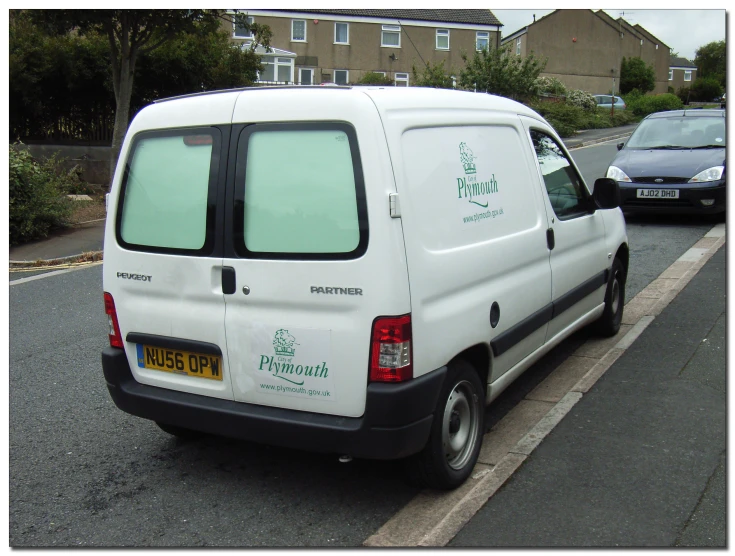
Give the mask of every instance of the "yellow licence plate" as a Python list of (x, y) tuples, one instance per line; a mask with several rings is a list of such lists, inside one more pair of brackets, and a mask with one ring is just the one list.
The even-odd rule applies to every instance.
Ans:
[(145, 345), (136, 343), (138, 367), (215, 380), (222, 380), (222, 369), (221, 356), (197, 353)]

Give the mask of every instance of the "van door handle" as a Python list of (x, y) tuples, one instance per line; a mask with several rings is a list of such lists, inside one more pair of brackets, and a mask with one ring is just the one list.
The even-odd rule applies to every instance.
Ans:
[(546, 232), (547, 241), (547, 245), (549, 250), (553, 250), (555, 245), (555, 238), (553, 228), (548, 228)]
[(222, 267), (222, 292), (225, 294), (231, 294), (235, 293), (236, 287), (236, 276), (235, 269), (231, 267)]

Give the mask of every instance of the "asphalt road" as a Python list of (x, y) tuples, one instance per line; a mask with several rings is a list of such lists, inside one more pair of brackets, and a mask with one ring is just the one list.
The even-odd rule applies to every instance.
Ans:
[[(161, 431), (153, 423), (130, 416), (116, 409), (109, 396), (101, 372), (100, 353), (107, 342), (101, 287), (100, 266), (9, 287), (10, 341), (10, 460), (9, 545), (15, 547), (68, 546), (118, 547), (123, 546), (358, 546), (419, 492), (405, 483), (398, 463), (362, 461), (340, 464), (337, 458), (210, 437), (190, 443), (179, 442)], [(629, 299), (690, 247), (714, 224), (694, 219), (690, 221), (642, 220), (630, 223), (631, 267), (628, 284)], [(489, 428), (585, 341), (588, 332), (582, 331), (563, 343), (525, 373), (488, 410), (487, 424)], [(610, 161), (608, 145), (573, 151), (586, 178)]]

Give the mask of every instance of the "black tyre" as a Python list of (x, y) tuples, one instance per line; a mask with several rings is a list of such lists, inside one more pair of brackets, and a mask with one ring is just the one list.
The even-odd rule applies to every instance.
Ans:
[(484, 389), (477, 372), (468, 362), (460, 360), (451, 364), (435, 410), (430, 437), (423, 451), (406, 460), (406, 466), (411, 482), (419, 486), (441, 489), (453, 489), (464, 483), (471, 473), (477, 461), (484, 433), (484, 414), (485, 398)]
[(611, 276), (608, 282), (605, 297), (605, 308), (603, 314), (594, 326), (597, 333), (603, 336), (613, 336), (618, 333), (622, 320), (625, 297), (625, 286), (626, 278), (624, 266), (620, 260), (616, 257), (613, 262), (611, 270)]
[(197, 431), (156, 421), (158, 427), (165, 432), (182, 440), (194, 440), (202, 437), (204, 433)]

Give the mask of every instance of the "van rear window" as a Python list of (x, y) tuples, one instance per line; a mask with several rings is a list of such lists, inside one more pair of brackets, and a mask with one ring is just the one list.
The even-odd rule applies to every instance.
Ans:
[(207, 217), (211, 195), (213, 174), (213, 155), (215, 144), (219, 144), (219, 130), (195, 131), (180, 130), (142, 134), (135, 139), (127, 162), (117, 222), (118, 238), (125, 247), (156, 251), (189, 252), (201, 252), (209, 241)]
[(235, 235), (239, 250), (244, 256), (274, 258), (304, 258), (350, 258), (366, 247), (367, 225), (364, 204), (364, 189), (353, 129), (343, 124), (326, 123), (322, 124), (263, 124), (246, 127), (240, 139), (236, 191)]

